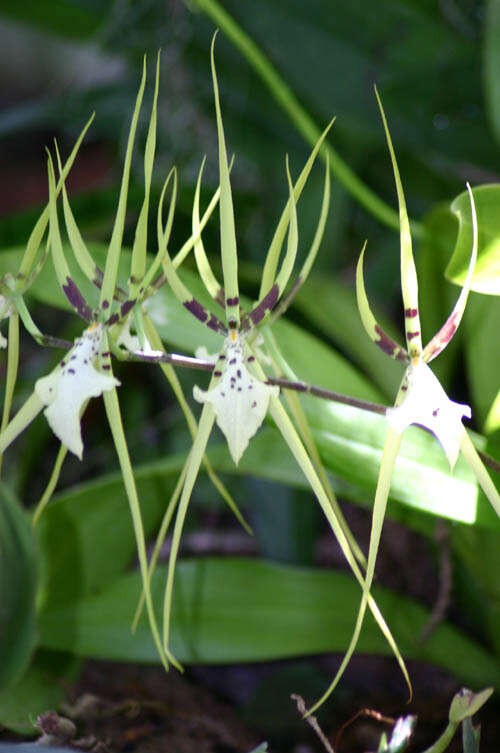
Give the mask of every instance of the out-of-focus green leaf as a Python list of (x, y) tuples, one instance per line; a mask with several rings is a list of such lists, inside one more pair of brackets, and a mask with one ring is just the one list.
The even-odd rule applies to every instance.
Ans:
[[(359, 586), (345, 573), (303, 569), (244, 558), (202, 558), (178, 563), (171, 627), (172, 649), (181, 661), (198, 663), (251, 661), (331, 651), (344, 651), (352, 632), (352, 624), (359, 605)], [(157, 661), (156, 652), (146, 621), (142, 620), (135, 634), (130, 632), (130, 624), (141, 589), (139, 574), (131, 573), (118, 579), (100, 592), (59, 608), (41, 612), (41, 645), (68, 649), (79, 655), (152, 662)], [(442, 622), (425, 643), (418, 642), (419, 632), (428, 619), (429, 612), (413, 601), (381, 588), (374, 588), (374, 595), (404, 654), (442, 666), (472, 684), (490, 683), (500, 688), (500, 668), (493, 657), (453, 626)], [(370, 618), (363, 629), (359, 646), (361, 652), (389, 653), (389, 649), (374, 622)], [(157, 604), (161, 603), (166, 573), (162, 565), (153, 579), (153, 591)]]
[(479, 426), (489, 433), (498, 428), (500, 418), (492, 416), (487, 417), (500, 388), (500, 378), (495, 365), (500, 355), (500, 298), (473, 294), (469, 297), (469, 301), (464, 316), (464, 327), (465, 335), (464, 342), (467, 376), (471, 393), (474, 417)]
[(65, 687), (76, 679), (81, 661), (73, 656), (59, 651), (39, 650), (29, 668), (17, 683), (0, 693), (0, 724), (23, 735), (34, 735), (38, 733), (34, 726), (37, 715), (42, 712), (52, 708), (57, 708), (65, 696)]
[(35, 600), (38, 570), (38, 554), (29, 521), (21, 507), (4, 485), (0, 485), (0, 690), (7, 689), (18, 680), (24, 671), (34, 649), (36, 640), (36, 625)]
[[(87, 594), (111, 581), (130, 564), (136, 552), (136, 544), (121, 474), (117, 473), (74, 488), (60, 495), (45, 510), (37, 526), (43, 562), (39, 602), (48, 610), (52, 605), (73, 600), (79, 596)], [(180, 459), (176, 458), (172, 468), (164, 464), (155, 464), (136, 471), (136, 478), (140, 498), (144, 500), (142, 515), (146, 535), (151, 534), (156, 530), (180, 469)]]
[[(476, 208), (478, 225), (478, 257), (471, 285), (472, 290), (482, 293), (494, 295), (500, 294), (500, 184), (490, 184), (477, 187), (473, 189), (474, 200)], [(457, 216), (459, 223), (458, 234), (454, 251), (445, 273), (448, 279), (460, 285), (465, 281), (472, 245), (472, 226), (470, 201), (466, 191), (455, 198), (451, 205), (451, 211)]]
[(484, 76), (484, 94), (490, 123), (498, 143), (500, 143), (500, 82), (498, 74), (500, 67), (500, 3), (496, 0), (487, 0), (484, 27), (484, 45), (483, 54)]
[(24, 23), (60, 34), (67, 38), (85, 38), (96, 31), (102, 21), (102, 17), (87, 5), (66, 0), (24, 0), (21, 4), (11, 0), (2, 0), (0, 14), (18, 22)]

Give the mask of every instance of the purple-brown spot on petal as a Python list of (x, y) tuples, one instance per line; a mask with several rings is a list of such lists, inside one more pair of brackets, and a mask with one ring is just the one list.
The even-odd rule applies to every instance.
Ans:
[(407, 355), (404, 349), (400, 346), (391, 338), (386, 334), (378, 324), (375, 324), (375, 330), (380, 339), (374, 342), (387, 354), (399, 360), (407, 360)]
[(116, 314), (111, 315), (107, 321), (106, 324), (107, 326), (111, 326), (118, 322), (120, 317), (119, 317), (118, 313), (114, 313)]
[(210, 313), (210, 318), (206, 323), (209, 328), (216, 332), (220, 331), (225, 333), (227, 331), (225, 326), (221, 320), (216, 317), (213, 313)]
[(104, 299), (102, 303), (102, 307), (103, 309), (107, 309), (109, 306), (109, 301), (106, 299)]
[(420, 331), (416, 331), (414, 332), (408, 332), (407, 335), (408, 340), (410, 340), (420, 335)]
[(78, 313), (85, 321), (90, 322), (92, 317), (92, 311), (84, 299), (82, 294), (73, 280), (68, 276), (66, 279), (66, 285), (63, 285), (63, 290), (68, 300)]
[(120, 308), (121, 316), (124, 317), (128, 314), (132, 307), (135, 305), (136, 299), (133, 299), (126, 301), (122, 304)]
[(183, 305), (197, 318), (204, 323), (208, 318), (208, 314), (205, 308), (194, 298), (189, 301), (184, 302)]
[(265, 316), (268, 311), (271, 311), (278, 301), (279, 295), (279, 286), (275, 283), (268, 292), (249, 314), (251, 320), (254, 325), (258, 324)]
[(405, 317), (409, 318), (413, 318), (417, 316), (418, 314), (418, 308), (408, 308), (404, 310)]
[(216, 371), (213, 372), (213, 373), (215, 377), (218, 377), (222, 376), (222, 372), (218, 370)]

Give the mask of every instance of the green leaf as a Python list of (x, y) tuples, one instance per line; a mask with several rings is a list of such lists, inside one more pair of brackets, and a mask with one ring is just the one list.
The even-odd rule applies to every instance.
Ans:
[[(184, 662), (215, 663), (265, 660), (330, 651), (343, 651), (351, 636), (353, 620), (359, 606), (359, 586), (351, 576), (340, 572), (297, 568), (244, 558), (202, 558), (178, 563), (171, 624), (171, 646), (176, 655)], [(43, 646), (70, 650), (79, 655), (148, 662), (157, 662), (156, 650), (146, 621), (141, 621), (135, 634), (131, 633), (130, 624), (141, 589), (140, 575), (135, 572), (123, 576), (99, 592), (58, 608), (43, 611), (40, 617), (41, 642)], [(472, 685), (490, 683), (500, 688), (500, 669), (494, 658), (455, 627), (442, 622), (425, 643), (419, 643), (417, 636), (429, 617), (429, 611), (413, 601), (382, 588), (374, 588), (374, 595), (390, 625), (404, 654), (442, 666)], [(362, 632), (359, 645), (360, 652), (387, 654), (390, 650), (374, 621), (369, 617)], [(158, 567), (151, 587), (157, 606), (161, 604), (166, 567)]]
[(1, 597), (0, 620), (0, 690), (7, 689), (19, 679), (28, 664), (36, 642), (36, 624), (35, 603), (38, 569), (38, 555), (31, 526), (19, 504), (5, 486), (0, 485), (0, 591)]
[(493, 402), (498, 394), (500, 383), (497, 370), (494, 366), (494, 361), (497, 351), (498, 336), (500, 325), (500, 298), (494, 298), (476, 295), (471, 295), (465, 317), (465, 332), (466, 336), (464, 341), (467, 377), (471, 392), (475, 421), (489, 433), (496, 430), (500, 424), (498, 409), (491, 412)]
[(35, 656), (34, 660), (20, 680), (14, 685), (0, 693), (0, 724), (20, 734), (33, 735), (38, 732), (33, 725), (38, 714), (52, 708), (57, 708), (66, 696), (65, 688), (75, 681), (81, 664), (80, 660), (67, 654), (56, 651), (39, 650)]
[[(45, 510), (37, 526), (43, 559), (43, 563), (39, 601), (46, 610), (56, 603), (71, 601), (109, 583), (130, 564), (136, 554), (136, 543), (121, 474), (117, 473), (73, 488), (55, 498)], [(162, 469), (160, 464), (145, 466), (135, 474), (139, 495), (144, 502), (142, 509), (143, 522), (146, 534), (151, 536), (162, 517), (164, 501), (170, 496), (180, 464), (177, 457), (175, 463), (168, 462)]]
[[(500, 295), (500, 184), (481, 185), (473, 189), (473, 193), (477, 215), (479, 232), (478, 257), (471, 283), (471, 289), (477, 292), (493, 295)], [(456, 284), (463, 285), (467, 273), (472, 245), (472, 224), (470, 204), (466, 190), (455, 198), (451, 204), (451, 210), (456, 216), (459, 223), (458, 234), (454, 251), (445, 272), (447, 278)]]

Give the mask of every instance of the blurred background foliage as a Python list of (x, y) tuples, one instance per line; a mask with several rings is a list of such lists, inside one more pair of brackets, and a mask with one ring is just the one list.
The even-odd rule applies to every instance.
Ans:
[[(473, 184), (500, 181), (500, 2), (471, 0), (331, 0), (223, 1), (223, 5), (263, 51), (320, 129), (336, 115), (329, 142), (365, 184), (393, 208), (396, 202), (392, 171), (373, 91), (378, 86), (390, 124), (411, 217), (415, 219), (416, 254), (421, 280), (424, 340), (438, 329), (459, 291), (442, 277), (452, 251), (458, 227), (448, 205), (469, 180)], [(204, 177), (204, 200), (217, 186), (217, 147), (208, 51), (215, 24), (194, 0), (23, 0), (1, 0), (0, 17), (0, 249), (23, 246), (47, 196), (45, 148), (56, 137), (66, 154), (93, 110), (97, 115), (68, 181), (74, 212), (86, 240), (106, 241), (111, 228), (129, 123), (144, 53), (151, 73), (157, 52), (161, 48), (158, 150), (154, 177), (156, 194), (172, 164), (179, 169), (180, 192), (172, 245), (175, 250), (190, 232), (192, 196), (202, 155), (209, 157)], [(285, 154), (289, 153), (293, 174), (299, 170), (311, 149), (242, 54), (221, 34), (217, 40), (216, 57), (228, 149), (236, 155), (232, 178), (243, 286), (248, 295), (255, 294), (259, 268), (286, 196)], [(353, 315), (354, 268), (363, 241), (367, 238), (366, 280), (372, 298), (396, 334), (401, 324), (398, 235), (362, 207), (338, 180), (334, 180), (329, 220), (309, 293), (305, 290), (288, 316), (353, 360), (371, 384), (372, 398), (391, 402), (399, 372), (381, 366), (368, 341), (361, 341)], [(232, 481), (234, 496), (242, 502), (257, 534), (256, 550), (264, 556), (299, 565), (316, 563), (319, 517), (307, 491), (241, 475)], [(498, 532), (458, 526), (453, 538), (455, 565), (455, 618), (489, 649), (498, 650), (497, 630), (500, 598), (490, 579), (498, 559)], [(136, 463), (158, 460), (188, 447), (189, 440), (180, 411), (171, 401), (155, 369), (128, 365), (128, 390), (120, 393), (131, 453)], [(496, 300), (473, 297), (465, 329), (435, 365), (442, 380), (454, 389), (454, 398), (472, 401), (479, 431), (498, 388), (497, 370), (491, 368), (491, 339), (475, 337), (483, 306), (489, 305), (488, 334), (498, 333), (500, 311)], [(44, 424), (36, 422), (5, 460), (6, 481), (26, 504), (35, 501), (45, 485), (57, 448)], [(91, 404), (85, 419), (85, 464), (70, 458), (63, 467), (62, 486), (116, 469), (115, 457), (102, 426), (100, 405)], [(323, 175), (316, 169), (298, 209), (302, 250), (308, 248), (321, 201)], [(35, 380), (57, 357), (26, 342), (18, 394), (27, 396)], [(204, 501), (189, 518), (191, 531), (221, 518), (219, 501), (208, 482), (200, 478), (195, 499)], [(134, 159), (129, 204), (131, 242), (142, 195), (142, 154), (148, 115), (145, 110)], [(73, 319), (40, 307), (34, 315), (42, 330), (71, 339), (79, 330)], [(439, 557), (428, 515), (406, 512), (413, 528), (427, 534), (427, 554), (434, 563)], [(431, 605), (434, 594), (425, 593), (426, 567), (416, 562), (413, 593)], [(206, 230), (206, 245), (217, 265), (218, 234), (215, 223)], [(188, 395), (197, 377), (183, 373), (183, 382)], [(366, 519), (358, 523), (361, 536), (366, 534)]]

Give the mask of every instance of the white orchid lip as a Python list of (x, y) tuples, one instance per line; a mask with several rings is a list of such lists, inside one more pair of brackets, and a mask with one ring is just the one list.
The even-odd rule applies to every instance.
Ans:
[(103, 330), (102, 325), (94, 324), (84, 331), (81, 337), (76, 339), (74, 346), (56, 368), (48, 375), (35, 382), (35, 391), (39, 398), (47, 407), (44, 412), (50, 427), (63, 444), (82, 460), (83, 448), (80, 422), (82, 413), (90, 397), (96, 397), (120, 384), (116, 378), (97, 369), (95, 365), (101, 349)]
[(400, 402), (393, 408), (388, 408), (386, 414), (389, 425), (400, 435), (409, 424), (418, 424), (427, 428), (435, 435), (442, 446), (451, 467), (455, 465), (459, 452), (462, 435), (465, 430), (462, 421), (463, 417), (471, 418), (471, 407), (455, 402), (449, 399), (439, 381), (427, 364), (422, 359), (413, 359), (406, 372), (399, 393)]
[(218, 383), (206, 392), (195, 386), (193, 392), (195, 399), (200, 402), (209, 403), (215, 413), (217, 424), (226, 437), (231, 455), (237, 465), (249, 442), (261, 425), (267, 412), (270, 398), (279, 394), (279, 388), (264, 383), (252, 374), (247, 364), (255, 358), (251, 355), (247, 356), (245, 343), (237, 332), (231, 331), (225, 341), (214, 370), (214, 377), (219, 379)]

